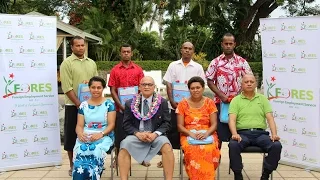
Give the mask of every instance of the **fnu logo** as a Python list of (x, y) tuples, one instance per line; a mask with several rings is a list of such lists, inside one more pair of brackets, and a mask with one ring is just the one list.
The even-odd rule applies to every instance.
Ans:
[(48, 112), (44, 110), (40, 110), (40, 111), (36, 109), (33, 109), (32, 116), (48, 116)]
[(284, 157), (289, 159), (293, 159), (297, 160), (298, 158), (299, 157), (295, 154), (289, 153), (286, 149), (283, 154)]
[(9, 63), (9, 68), (15, 68), (16, 69), (25, 68), (25, 66), (23, 62), (15, 62), (12, 60), (10, 60)]
[(0, 47), (0, 54), (14, 54), (14, 50), (9, 48), (1, 49)]
[(307, 148), (307, 145), (304, 143), (298, 142), (295, 138), (292, 143), (292, 146), (302, 148)]
[(303, 100), (313, 100), (314, 96), (313, 95), (313, 91), (309, 90), (290, 89), (286, 88), (278, 88), (274, 87), (276, 86), (275, 80), (276, 82), (276, 78), (274, 76), (272, 77), (270, 83), (266, 78), (267, 90), (267, 96), (269, 100), (282, 98), (285, 99), (289, 98)]
[(284, 23), (282, 23), (281, 26), (281, 31), (296, 31), (296, 26), (294, 25), (287, 25)]
[(30, 67), (36, 69), (41, 69), (46, 67), (46, 64), (43, 62), (36, 62), (35, 60), (31, 60)]
[(47, 121), (44, 121), (43, 124), (43, 128), (57, 128), (58, 127), (58, 123), (47, 123)]
[(281, 114), (276, 111), (273, 112), (273, 117), (279, 119), (283, 119), (283, 120), (287, 119), (287, 115), (285, 114)]
[(20, 46), (19, 49), (19, 53), (22, 54), (35, 54), (35, 49), (29, 48), (25, 48), (22, 46)]
[(7, 39), (10, 40), (24, 40), (24, 36), (21, 34), (15, 34), (10, 31), (10, 32), (7, 33)]
[(40, 54), (54, 54), (55, 52), (55, 50), (51, 48), (44, 48), (42, 45), (40, 49)]
[(317, 164), (318, 162), (316, 158), (310, 157), (305, 154), (303, 154), (302, 159), (302, 161), (309, 162), (310, 163)]
[(304, 30), (318, 30), (318, 24), (316, 23), (308, 23), (302, 22), (300, 27), (302, 27), (299, 29)]
[(44, 150), (44, 155), (54, 155), (59, 154), (59, 149), (48, 149), (47, 146)]
[(294, 73), (306, 73), (306, 68), (299, 68), (294, 65), (292, 65), (291, 68), (291, 72)]
[(301, 116), (297, 116), (296, 113), (293, 113), (291, 119), (291, 120), (300, 122), (304, 122), (308, 119), (306, 118)]
[(34, 23), (31, 21), (23, 21), (22, 18), (19, 18), (18, 21), (18, 26), (21, 27), (34, 27)]
[(42, 41), (46, 40), (44, 39), (46, 38), (42, 35), (35, 35), (32, 31), (29, 35), (29, 40)]
[(36, 157), (40, 155), (41, 154), (37, 151), (28, 151), (27, 148), (24, 152), (24, 157)]
[(280, 67), (275, 65), (277, 64), (273, 64), (272, 67), (272, 71), (275, 72), (286, 72), (287, 71), (285, 67)]
[(296, 54), (294, 53), (287, 53), (286, 51), (282, 51), (281, 58), (286, 59), (296, 59)]
[(27, 113), (25, 112), (17, 112), (16, 110), (12, 110), (11, 113), (11, 118), (26, 118), (27, 117)]
[(302, 135), (312, 137), (317, 137), (317, 132), (315, 131), (310, 131), (305, 128), (302, 128)]
[(38, 125), (36, 124), (29, 124), (26, 122), (24, 122), (22, 128), (22, 130), (34, 130), (38, 129)]
[(263, 31), (276, 31), (277, 30), (276, 26), (272, 25), (270, 25), (262, 24), (261, 29)]
[(38, 137), (36, 134), (33, 139), (33, 142), (42, 143), (47, 143), (49, 139), (48, 137), (44, 136), (42, 137)]
[(0, 27), (8, 27), (12, 26), (12, 22), (9, 20), (0, 20)]
[(306, 45), (306, 40), (302, 39), (296, 39), (295, 36), (292, 36), (291, 39), (291, 44), (294, 45)]
[(305, 51), (301, 51), (301, 59), (317, 59), (317, 54), (313, 53), (306, 53)]
[(18, 145), (27, 144), (28, 143), (28, 139), (26, 138), (21, 138), (19, 139), (15, 137), (13, 137), (12, 140), (12, 144), (20, 144)]
[(17, 131), (17, 130), (16, 126), (6, 126), (5, 124), (1, 124), (0, 131), (3, 132), (13, 132)]
[(286, 45), (286, 41), (282, 39), (276, 39), (274, 36), (271, 41), (271, 44), (276, 45)]
[(3, 152), (2, 155), (2, 160), (6, 160), (6, 159), (10, 160), (14, 159), (18, 159), (18, 154), (13, 153), (9, 153)]
[(52, 28), (54, 27), (54, 23), (53, 22), (49, 22), (42, 19), (39, 21), (39, 27), (43, 27)]
[(284, 125), (283, 128), (283, 132), (287, 132), (293, 134), (297, 134), (297, 130), (294, 128), (288, 128), (287, 125)]
[(263, 52), (263, 57), (266, 58), (277, 58), (277, 54), (275, 53), (269, 53), (266, 51)]
[(8, 78), (4, 77), (3, 78), (4, 81), (6, 85), (5, 88), (5, 93), (3, 96), (3, 98), (8, 98), (8, 97), (23, 93), (36, 92), (50, 92), (52, 91), (52, 87), (51, 83), (40, 83), (36, 84), (36, 83), (29, 84), (25, 84), (13, 83), (15, 82), (14, 77), (15, 77), (13, 73), (11, 73)]

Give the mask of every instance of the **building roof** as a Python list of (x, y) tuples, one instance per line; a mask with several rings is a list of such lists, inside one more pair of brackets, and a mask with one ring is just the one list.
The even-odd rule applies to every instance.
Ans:
[[(88, 41), (93, 42), (100, 44), (102, 43), (102, 39), (101, 38), (91, 34), (83, 31), (78, 28), (75, 27), (66, 23), (62, 22), (62, 21), (57, 19), (57, 29), (73, 36), (80, 36), (84, 38)], [(26, 14), (26, 15), (37, 16), (47, 16), (43, 14), (38, 12), (33, 11), (31, 12)]]

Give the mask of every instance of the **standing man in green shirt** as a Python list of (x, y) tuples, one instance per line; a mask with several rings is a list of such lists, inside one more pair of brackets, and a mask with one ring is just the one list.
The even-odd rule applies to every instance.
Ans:
[(81, 103), (78, 98), (78, 88), (79, 84), (84, 83), (88, 83), (89, 79), (93, 77), (98, 75), (96, 63), (91, 59), (85, 56), (85, 40), (79, 36), (75, 36), (70, 42), (72, 52), (71, 56), (70, 56), (63, 61), (60, 67), (60, 74), (62, 89), (65, 95), (65, 111), (64, 134), (64, 148), (68, 153), (70, 165), (69, 175), (72, 176), (73, 162), (73, 150), (77, 136), (75, 130), (77, 122), (78, 108)]
[[(243, 167), (241, 155), (242, 150), (249, 146), (257, 146), (259, 147), (268, 154), (263, 164), (263, 172), (260, 180), (268, 180), (271, 173), (277, 168), (281, 153), (282, 146), (279, 141), (280, 139), (277, 134), (277, 130), (273, 115), (271, 106), (268, 100), (264, 95), (256, 93), (255, 89), (257, 86), (255, 77), (251, 74), (247, 74), (243, 76), (241, 85), (242, 89), (241, 94), (237, 96), (231, 101), (229, 109), (229, 128), (232, 134), (229, 144), (229, 154), (231, 169), (234, 171), (234, 180), (244, 180), (241, 172)], [(272, 136), (268, 136), (270, 132), (266, 131), (268, 122)]]

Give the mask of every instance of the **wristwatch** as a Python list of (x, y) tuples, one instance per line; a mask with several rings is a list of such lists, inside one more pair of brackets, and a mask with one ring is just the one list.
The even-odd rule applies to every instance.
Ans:
[(105, 134), (102, 130), (100, 133), (104, 136), (105, 136)]

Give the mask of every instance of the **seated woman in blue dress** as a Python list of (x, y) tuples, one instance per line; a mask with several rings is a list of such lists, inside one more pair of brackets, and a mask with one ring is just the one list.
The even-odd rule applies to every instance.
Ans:
[(102, 173), (104, 164), (104, 158), (106, 157), (106, 153), (114, 143), (114, 135), (113, 130), (115, 126), (115, 122), (116, 114), (114, 103), (108, 99), (102, 96), (103, 89), (106, 87), (106, 82), (102, 78), (98, 77), (94, 77), (89, 80), (89, 87), (91, 95), (91, 98), (86, 101), (82, 102), (79, 108), (76, 130), (77, 136), (78, 137), (73, 151), (74, 153), (74, 166), (72, 175), (74, 180), (88, 180), (86, 179), (95, 180), (100, 179), (100, 174)]

